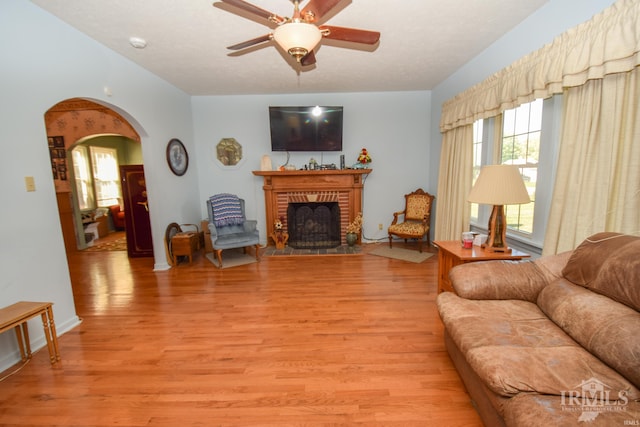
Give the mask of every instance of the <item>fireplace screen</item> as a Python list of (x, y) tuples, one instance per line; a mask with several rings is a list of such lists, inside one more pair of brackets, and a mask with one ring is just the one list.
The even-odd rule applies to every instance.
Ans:
[(337, 202), (315, 202), (313, 203), (289, 203), (287, 210), (287, 219), (289, 238), (288, 245), (294, 248), (307, 249), (333, 248), (341, 245), (340, 222), (340, 208)]

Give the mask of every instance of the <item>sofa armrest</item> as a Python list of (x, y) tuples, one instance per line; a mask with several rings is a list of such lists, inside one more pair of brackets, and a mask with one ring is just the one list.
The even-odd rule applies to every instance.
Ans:
[(529, 301), (535, 303), (539, 292), (552, 281), (562, 276), (562, 270), (569, 257), (570, 253), (547, 256), (534, 261), (529, 260), (519, 261), (492, 261), (469, 263), (456, 266), (450, 272), (450, 278), (454, 289), (459, 296), (469, 299), (516, 299)]

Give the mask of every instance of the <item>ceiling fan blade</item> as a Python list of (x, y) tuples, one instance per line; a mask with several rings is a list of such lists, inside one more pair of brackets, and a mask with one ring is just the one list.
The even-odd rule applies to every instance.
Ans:
[(246, 48), (260, 43), (268, 41), (272, 39), (272, 34), (270, 33), (256, 38), (227, 47), (227, 49), (234, 50), (238, 50)]
[[(323, 32), (323, 37), (330, 39), (351, 42), (373, 45), (379, 41), (380, 33), (375, 31), (371, 31), (351, 28), (331, 26), (324, 25), (319, 27)], [(327, 34), (325, 34), (325, 30), (329, 30)]]
[(316, 60), (315, 55), (313, 50), (309, 51), (304, 57), (301, 58), (300, 63), (303, 66), (307, 66), (312, 65), (316, 63)]
[(253, 14), (279, 24), (286, 20), (282, 17), (266, 10), (262, 9), (243, 0), (220, 0), (224, 3), (234, 6), (252, 14)]
[(301, 12), (301, 16), (308, 22), (314, 22), (318, 21), (336, 6), (340, 3), (341, 0), (310, 0), (308, 4), (303, 8)]

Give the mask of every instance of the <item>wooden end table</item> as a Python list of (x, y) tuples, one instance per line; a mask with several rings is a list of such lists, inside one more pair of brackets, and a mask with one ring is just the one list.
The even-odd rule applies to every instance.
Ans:
[(178, 265), (178, 256), (187, 256), (191, 265), (193, 254), (199, 250), (200, 244), (200, 235), (196, 232), (182, 232), (172, 236), (171, 245), (174, 265)]
[(433, 244), (439, 248), (438, 255), (438, 293), (446, 291), (455, 292), (449, 278), (449, 271), (454, 267), (461, 264), (472, 262), (495, 260), (519, 260), (530, 257), (531, 255), (514, 249), (510, 253), (490, 252), (479, 246), (473, 246), (469, 249), (463, 248), (460, 240), (454, 240), (452, 241), (434, 241)]
[(4, 332), (11, 329), (15, 330), (16, 337), (20, 348), (21, 358), (23, 362), (31, 358), (31, 349), (27, 321), (34, 317), (41, 315), (43, 326), (51, 363), (53, 364), (60, 360), (57, 337), (54, 320), (51, 302), (30, 302), (22, 301), (0, 309), (0, 333)]

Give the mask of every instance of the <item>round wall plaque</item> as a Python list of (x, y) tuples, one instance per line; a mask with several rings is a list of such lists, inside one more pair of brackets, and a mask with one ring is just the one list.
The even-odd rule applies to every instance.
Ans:
[(188, 166), (188, 155), (186, 150), (184, 146), (180, 140), (174, 138), (170, 140), (167, 146), (166, 154), (169, 167), (174, 174), (178, 176), (182, 176), (186, 173)]

